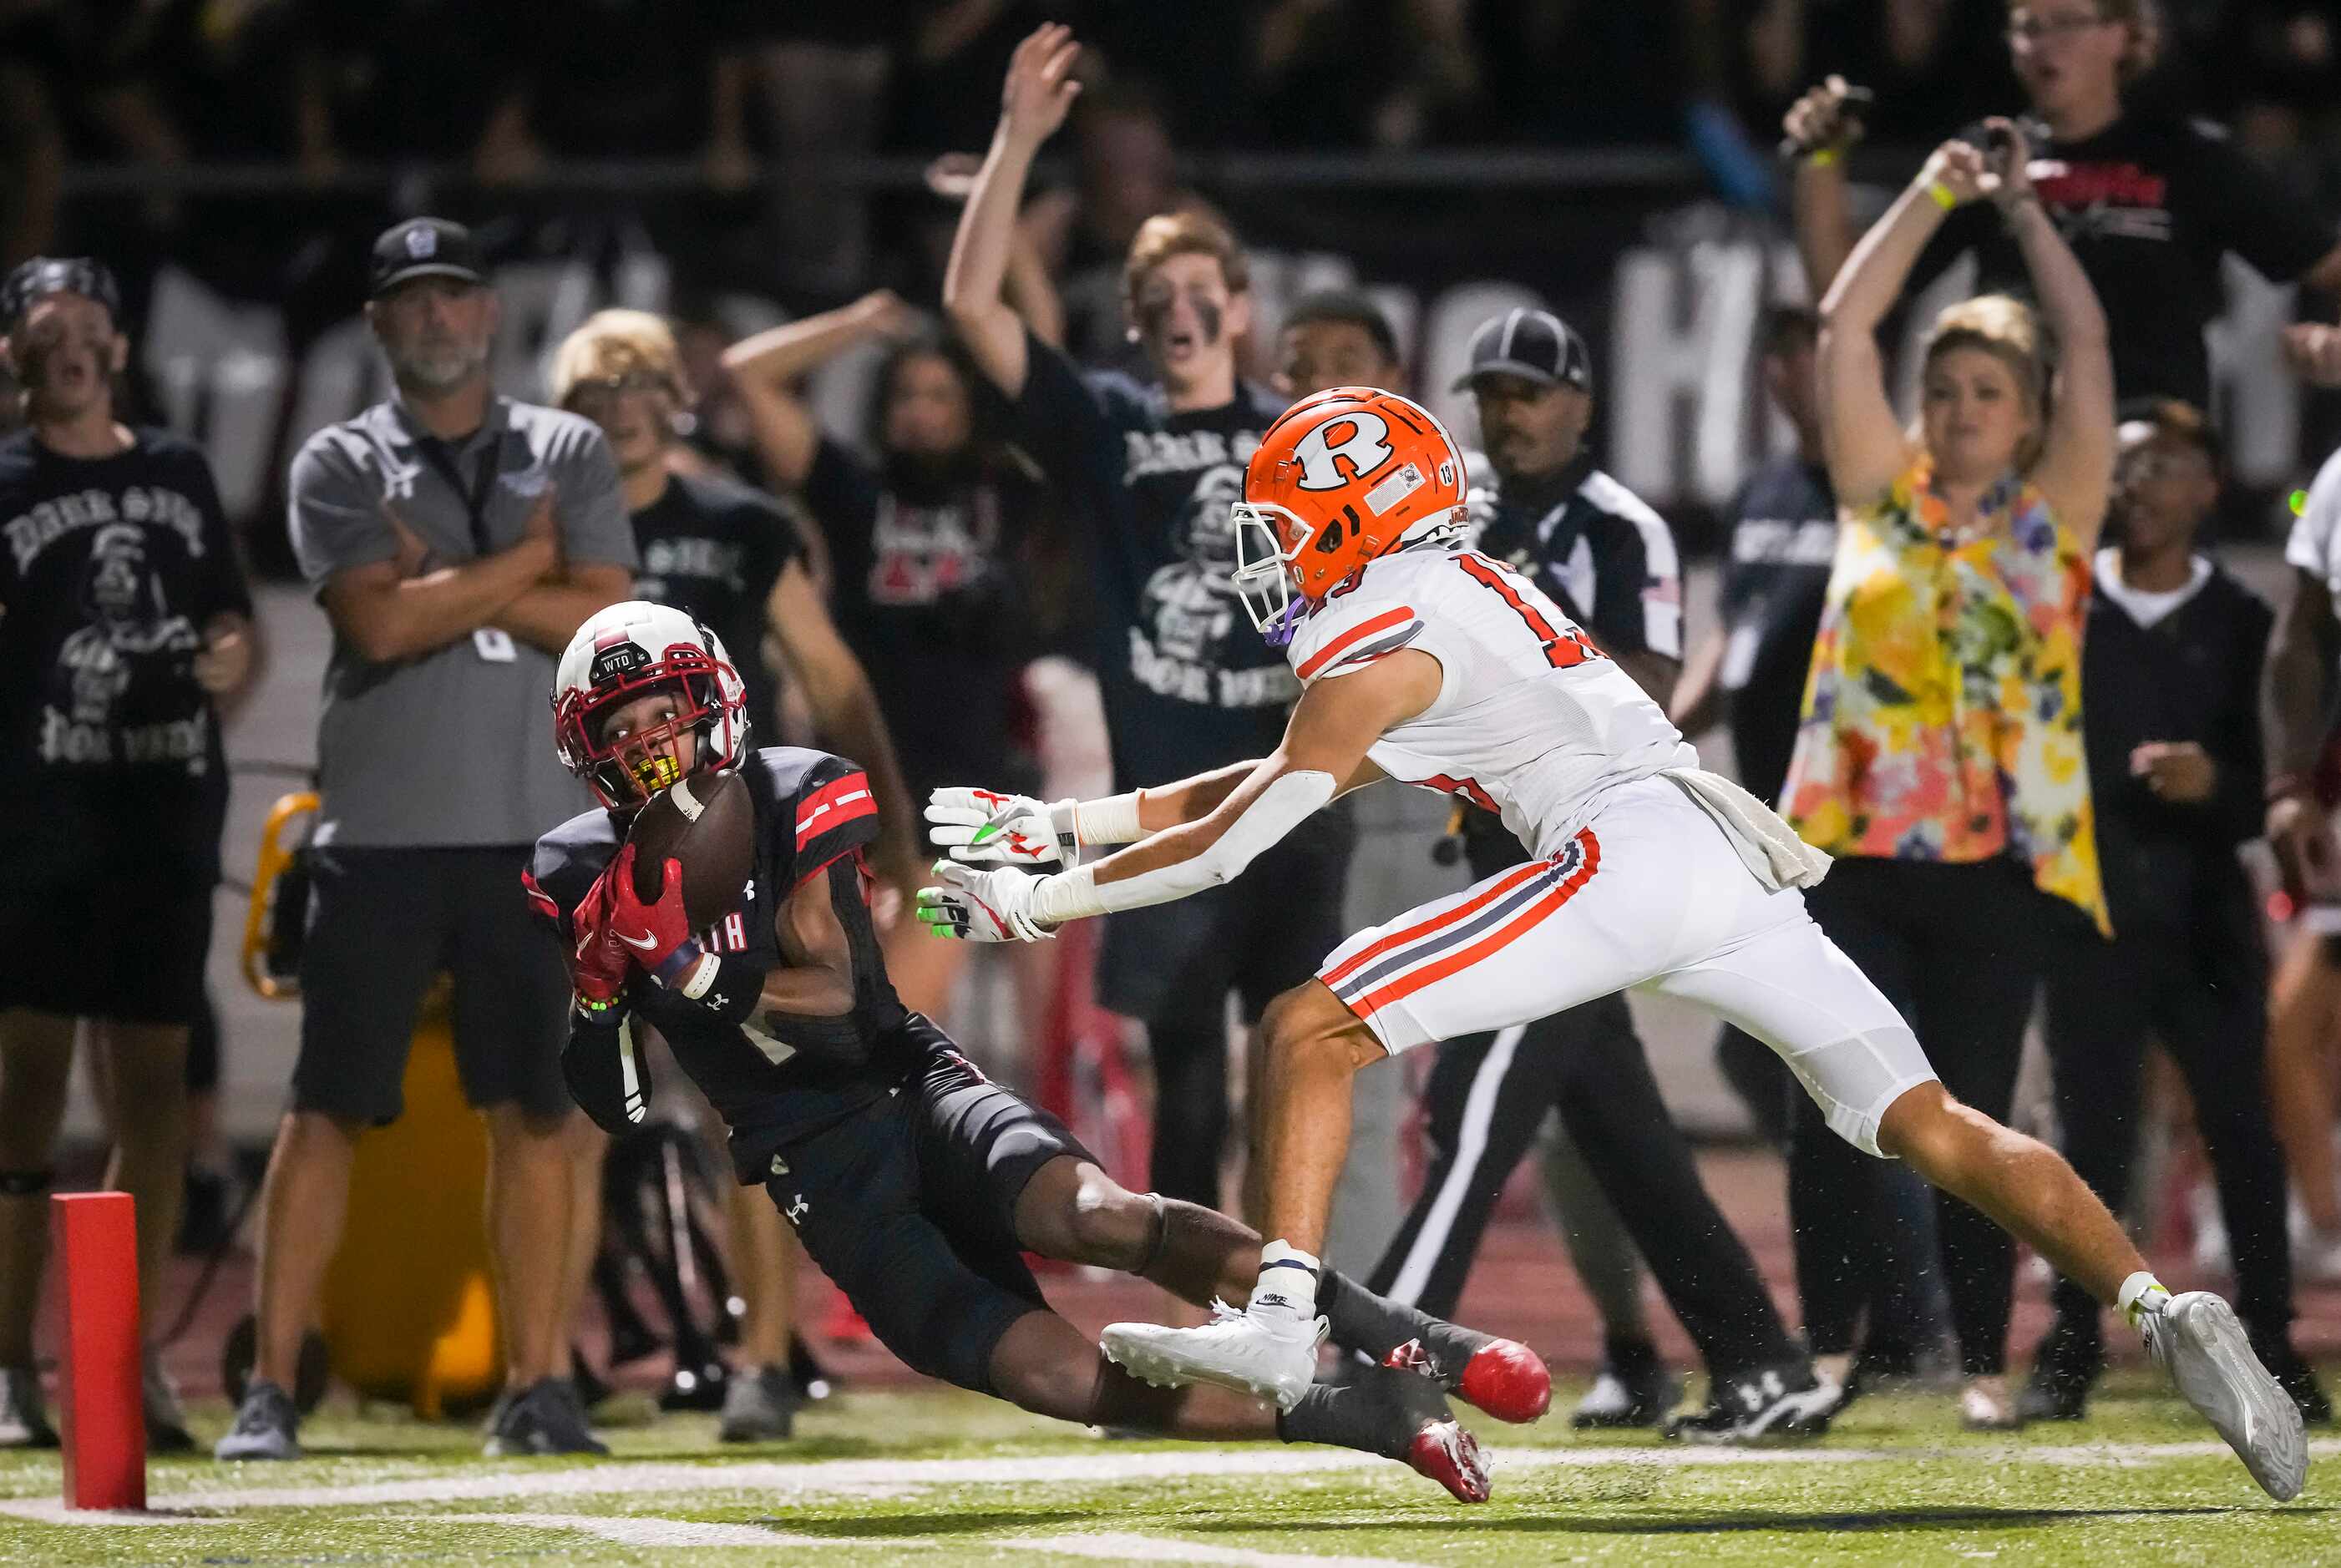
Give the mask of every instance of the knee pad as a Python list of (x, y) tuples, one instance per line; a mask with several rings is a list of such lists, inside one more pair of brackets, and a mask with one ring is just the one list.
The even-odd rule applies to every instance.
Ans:
[(1823, 1114), (1830, 1130), (1869, 1155), (1883, 1156), (1877, 1142), (1879, 1122), (1888, 1107), (1907, 1090), (1937, 1077), (1913, 1034), (1906, 1026), (1867, 1031), (1796, 1052), (1782, 1051), (1784, 1060)]
[(55, 1172), (51, 1169), (35, 1170), (0, 1170), (0, 1196), (36, 1197), (47, 1192), (55, 1186)]

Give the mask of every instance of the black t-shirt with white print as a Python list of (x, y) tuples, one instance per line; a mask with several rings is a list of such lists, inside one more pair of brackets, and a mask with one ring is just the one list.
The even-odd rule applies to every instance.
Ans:
[[(2111, 348), (2117, 396), (2177, 398), (2207, 408), (2211, 380), (2204, 329), (2225, 306), (2220, 259), (2232, 252), (2274, 283), (2293, 282), (2335, 246), (2335, 226), (2207, 123), (2171, 115), (2127, 114), (2095, 136), (2062, 144), (2031, 124), (2031, 181), (2102, 303), (2111, 328)], [(1989, 203), (1976, 203), (1951, 213), (1914, 269), (1911, 289), (1919, 290), (1962, 254), (1973, 251), (1978, 264), (1978, 292), (2032, 294), (2028, 273), (2016, 243)], [(1981, 146), (1982, 128), (1965, 133)]]
[(762, 738), (776, 738), (776, 682), (762, 653), (767, 601), (785, 568), (804, 554), (795, 523), (769, 498), (730, 479), (715, 475), (672, 475), (658, 500), (631, 517), (640, 558), (634, 589), (636, 596), (685, 611), (717, 633), (747, 687), (751, 718)]
[(1230, 578), (1235, 563), (1230, 504), (1241, 499), (1245, 467), (1263, 433), (1287, 405), (1263, 390), (1241, 385), (1232, 402), (1209, 411), (1172, 412), (1162, 390), (1114, 372), (1082, 373), (1068, 357), (1027, 333), (1027, 381), (1013, 411), (1016, 440), (1052, 479), (1073, 493), (1081, 524), (1090, 532), (1101, 683), (1117, 788), (1136, 788), (1270, 754), (1300, 691), (1281, 650), (1268, 645), (1247, 615)]
[(1019, 581), (1017, 554), (1050, 504), (1041, 482), (1011, 468), (979, 461), (935, 473), (883, 471), (832, 440), (822, 439), (800, 492), (830, 544), (835, 576), (834, 608), (841, 632), (861, 656), (916, 784), (927, 787), (980, 781), (1002, 789), (1021, 787), (1011, 740), (1020, 667), (1033, 647), (1029, 610)]
[(216, 712), (193, 673), (206, 623), (224, 612), (252, 615), (250, 596), (206, 460), (194, 446), (161, 430), (138, 429), (125, 452), (98, 460), (61, 456), (24, 430), (0, 442), (0, 860), (17, 885), (105, 873), (198, 888), (214, 882), (228, 783)]

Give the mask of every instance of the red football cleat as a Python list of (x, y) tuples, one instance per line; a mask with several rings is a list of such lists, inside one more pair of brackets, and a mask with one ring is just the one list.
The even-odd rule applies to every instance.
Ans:
[(1458, 1500), (1467, 1503), (1486, 1503), (1491, 1492), (1489, 1459), (1472, 1434), (1452, 1419), (1426, 1424), (1417, 1434), (1408, 1450), (1407, 1462), (1418, 1473), (1439, 1482)]
[(1548, 1367), (1535, 1353), (1520, 1342), (1496, 1338), (1475, 1352), (1467, 1363), (1453, 1392), (1466, 1402), (1498, 1419), (1515, 1424), (1531, 1423), (1545, 1414), (1551, 1402), (1551, 1382)]
[(820, 1331), (822, 1337), (834, 1342), (861, 1343), (871, 1341), (875, 1337), (873, 1331), (864, 1317), (841, 1292), (835, 1298)]

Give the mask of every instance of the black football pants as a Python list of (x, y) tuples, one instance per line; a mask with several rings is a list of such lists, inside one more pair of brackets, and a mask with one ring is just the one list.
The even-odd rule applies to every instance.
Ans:
[(1665, 1107), (1622, 995), (1613, 995), (1521, 1027), (1441, 1044), (1424, 1095), (1433, 1160), (1420, 1196), (1370, 1276), (1369, 1289), (1439, 1317), (1451, 1316), (1499, 1195), (1550, 1112), (1555, 1110), (1646, 1260), (1668, 1303), (1718, 1378), (1800, 1358), (1745, 1246), (1725, 1221), (1698, 1178), (1690, 1147)]
[[(1827, 934), (1904, 1015), (1945, 1087), (1957, 1099), (2003, 1123), (2009, 1113), (2027, 1023), (2050, 951), (2080, 917), (2034, 887), (2027, 868), (2007, 858), (1960, 865), (1841, 856), (1824, 881), (1807, 892), (1808, 908)], [(1898, 1222), (1889, 1186), (1897, 1166), (1863, 1153), (1829, 1131), (1808, 1097), (1796, 1095), (1789, 1161), (1789, 1197), (1806, 1335), (1816, 1354), (1848, 1351), (1876, 1281), (1909, 1276), (1910, 1231)], [(1963, 1201), (1938, 1194), (1938, 1241), (1964, 1370), (1970, 1376), (2004, 1371), (2013, 1290), (2014, 1241), (1996, 1223)]]
[[(2079, 934), (2047, 978), (2047, 1047), (2067, 1160), (2111, 1207), (2124, 1204), (2139, 1138), (2142, 1067), (2149, 1036), (2169, 1054), (2187, 1085), (2215, 1176), (2235, 1266), (2238, 1311), (2255, 1336), (2282, 1337), (2293, 1316), (2291, 1264), (2286, 1231), (2286, 1176), (2267, 1109), (2265, 1073), (2266, 969), (2248, 888), (2237, 884), (2202, 908), (2187, 928), (2128, 926), (2114, 942)], [(2060, 1349), (2094, 1362), (2101, 1329), (2099, 1304), (2078, 1286), (2060, 1277), (2055, 1292)]]

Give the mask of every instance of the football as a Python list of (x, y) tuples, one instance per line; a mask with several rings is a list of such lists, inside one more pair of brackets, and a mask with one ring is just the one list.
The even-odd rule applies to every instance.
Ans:
[(753, 865), (753, 811), (746, 782), (734, 771), (695, 775), (679, 781), (641, 809), (628, 839), (637, 849), (633, 875), (635, 895), (648, 902), (659, 896), (663, 861), (671, 858), (680, 863), (685, 910), (692, 930), (705, 931), (741, 904)]

